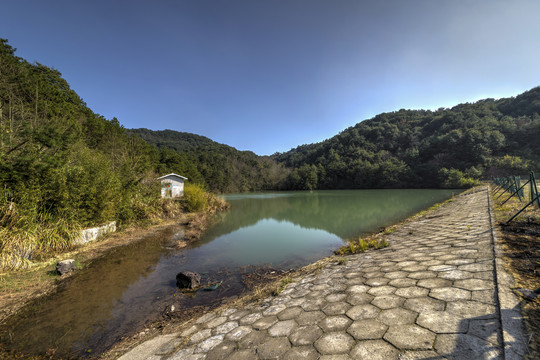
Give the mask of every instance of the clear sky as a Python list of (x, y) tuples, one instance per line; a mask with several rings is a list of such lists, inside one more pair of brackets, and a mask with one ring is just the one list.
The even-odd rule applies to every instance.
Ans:
[(126, 128), (168, 129), (196, 133), (237, 148), (263, 154), (286, 151), (298, 145), (321, 141), (363, 120), (382, 112), (406, 109), (434, 109), (490, 97), (514, 96), (540, 84), (540, 0), (371, 0), (1, 0), (0, 37), (7, 38), (19, 56), (57, 69), (92, 110), (108, 118), (117, 117)]

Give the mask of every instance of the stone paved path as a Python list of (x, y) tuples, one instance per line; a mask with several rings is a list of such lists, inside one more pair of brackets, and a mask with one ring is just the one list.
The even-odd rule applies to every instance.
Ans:
[[(124, 355), (121, 359), (179, 360), (184, 359), (458, 359), (502, 359), (519, 358), (526, 352), (518, 308), (500, 310), (499, 295), (487, 191), (483, 190), (474, 193), (458, 196), (455, 200), (388, 235), (389, 248), (348, 256), (345, 265), (334, 262), (318, 273), (294, 280), (280, 295), (256, 304), (209, 313), (190, 323), (177, 334), (161, 336), (141, 345)], [(503, 329), (500, 318), (507, 318), (514, 325)]]

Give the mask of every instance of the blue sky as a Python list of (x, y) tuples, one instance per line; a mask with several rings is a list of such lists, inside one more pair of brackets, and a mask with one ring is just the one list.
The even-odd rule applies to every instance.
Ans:
[(7, 38), (20, 57), (58, 69), (91, 109), (107, 118), (117, 117), (126, 128), (168, 129), (196, 133), (237, 148), (263, 154), (286, 151), (298, 145), (321, 141), (378, 113), (406, 109), (434, 109), (490, 97), (514, 96), (540, 84), (540, 21), (540, 2), (536, 0), (422, 0), (370, 1), (348, 0), (95, 0), (3, 0), (0, 37)]

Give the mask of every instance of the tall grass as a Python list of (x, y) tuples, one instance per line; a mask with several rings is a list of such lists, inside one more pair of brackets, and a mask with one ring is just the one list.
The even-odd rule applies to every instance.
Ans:
[(15, 270), (29, 267), (31, 263), (30, 259), (39, 259), (50, 255), (55, 252), (65, 251), (72, 248), (73, 241), (80, 233), (81, 227), (75, 222), (66, 218), (54, 219), (42, 213), (38, 221), (20, 211), (14, 202), (4, 202), (0, 207), (0, 271)]

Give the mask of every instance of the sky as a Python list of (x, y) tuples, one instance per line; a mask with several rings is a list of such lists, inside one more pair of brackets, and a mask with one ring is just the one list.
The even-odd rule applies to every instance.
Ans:
[(93, 111), (109, 119), (116, 117), (125, 128), (168, 129), (199, 134), (218, 142), (263, 155), (286, 151), (299, 145), (322, 141), (376, 114), (404, 109), (435, 109), (488, 98), (510, 97), (540, 85), (540, 20), (540, 0), (528, 0), (245, 0), (1, 0), (0, 38), (8, 39), (19, 57), (57, 69)]

